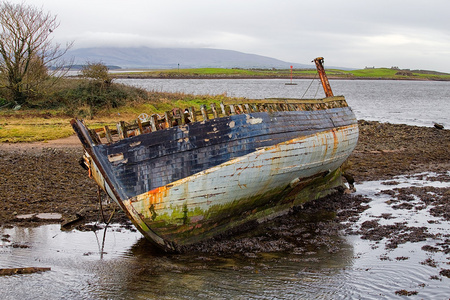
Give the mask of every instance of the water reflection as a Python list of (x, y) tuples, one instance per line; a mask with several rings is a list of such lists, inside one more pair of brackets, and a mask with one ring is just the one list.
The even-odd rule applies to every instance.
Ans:
[[(261, 299), (357, 299), (402, 298), (394, 293), (403, 290), (418, 293), (416, 297), (444, 299), (450, 294), (450, 279), (439, 272), (449, 268), (448, 239), (450, 223), (441, 217), (432, 215), (437, 205), (426, 207), (425, 203), (445, 195), (445, 189), (449, 187), (449, 174), (419, 174), (415, 176), (405, 176), (382, 182), (366, 182), (356, 186), (358, 194), (371, 199), (366, 210), (358, 215), (357, 220), (351, 221), (347, 235), (323, 227), (332, 215), (318, 210), (308, 216), (295, 214), (290, 217), (307, 219), (306, 223), (283, 220), (267, 224), (257, 232), (252, 232), (253, 238), (264, 243), (263, 232), (277, 232), (272, 238), (274, 243), (286, 235), (285, 241), (302, 238), (301, 244), (290, 247), (285, 251), (225, 251), (218, 255), (196, 252), (174, 255), (165, 254), (152, 247), (139, 233), (128, 230), (116, 224), (107, 228), (104, 247), (102, 251), (103, 231), (61, 231), (59, 225), (50, 225), (28, 228), (17, 226), (0, 228), (0, 264), (3, 268), (12, 267), (50, 267), (52, 271), (41, 273), (0, 277), (1, 299), (60, 299), (64, 298), (91, 299)], [(398, 232), (380, 239), (363, 239), (360, 230), (373, 221), (380, 226), (401, 225)], [(429, 238), (402, 242), (392, 248), (388, 246), (394, 238), (410, 234), (410, 230), (426, 226), (426, 233), (431, 234)], [(250, 237), (244, 234), (240, 238), (243, 245)], [(412, 204), (413, 208), (406, 206), (403, 202)]]
[[(51, 271), (37, 274), (0, 277), (0, 285), (7, 300), (32, 296), (38, 299), (54, 299), (68, 296), (77, 298), (100, 299), (106, 298), (115, 299), (178, 299), (183, 298), (192, 299), (207, 298), (238, 299), (301, 296), (317, 292), (324, 295), (331, 293), (341, 285), (341, 278), (351, 263), (353, 256), (351, 246), (344, 243), (340, 249), (331, 254), (326, 249), (297, 253), (249, 253), (224, 255), (218, 256), (196, 253), (169, 255), (160, 252), (137, 233), (122, 229), (119, 225), (113, 225), (108, 229), (105, 241), (103, 258), (98, 242), (102, 240), (102, 232), (61, 232), (58, 225), (47, 225), (33, 228), (13, 227), (0, 229), (2, 236), (7, 237), (1, 244), (0, 264), (5, 267), (32, 266), (51, 267)], [(27, 247), (12, 247), (19, 244)]]
[(145, 243), (133, 248), (133, 254), (137, 250), (138, 255), (130, 256), (126, 263), (105, 264), (97, 276), (102, 278), (99, 283), (100, 289), (109, 296), (125, 296), (129, 298), (165, 299), (184, 298), (190, 299), (209, 298), (225, 299), (286, 298), (308, 296), (315, 294), (332, 295), (339, 287), (353, 253), (348, 245), (335, 254), (320, 251), (306, 255), (297, 255), (282, 253), (266, 253), (250, 258), (239, 255), (216, 257), (194, 254), (169, 256), (159, 255), (155, 256), (153, 250), (147, 251)]

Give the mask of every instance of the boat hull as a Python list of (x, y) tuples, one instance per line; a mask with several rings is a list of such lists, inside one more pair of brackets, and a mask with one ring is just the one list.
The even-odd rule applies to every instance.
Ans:
[[(356, 146), (358, 135), (357, 120), (344, 99), (335, 97), (323, 102), (328, 104), (316, 109), (257, 112), (230, 116), (174, 127), (125, 139), (113, 144), (95, 144), (84, 126), (79, 122), (72, 123), (84, 145), (93, 177), (97, 182), (122, 208), (141, 232), (157, 245), (167, 250), (175, 250), (182, 246), (198, 242), (254, 222), (260, 222), (286, 212), (291, 208), (334, 192), (342, 184), (340, 167)], [(334, 100), (340, 103), (334, 106)]]
[(152, 224), (153, 231), (158, 235), (179, 245), (191, 244), (234, 228), (250, 221), (261, 222), (274, 215), (279, 215), (294, 207), (336, 191), (335, 189), (342, 184), (339, 168), (353, 149), (353, 143), (344, 143), (351, 137), (357, 135), (357, 126), (347, 126), (338, 130), (334, 129), (295, 139), (262, 149), (150, 191), (131, 198), (126, 201), (126, 206), (139, 214), (137, 221), (141, 220), (147, 224)]

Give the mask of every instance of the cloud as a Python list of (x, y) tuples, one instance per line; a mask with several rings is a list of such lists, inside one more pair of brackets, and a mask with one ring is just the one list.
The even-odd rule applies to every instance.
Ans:
[[(268, 56), (291, 62), (305, 63), (318, 55), (325, 56), (329, 65), (356, 67), (368, 65), (384, 66), (397, 65), (407, 68), (433, 69), (450, 72), (450, 23), (448, 15), (450, 4), (447, 0), (430, 0), (426, 2), (415, 0), (404, 1), (380, 0), (348, 0), (344, 1), (326, 0), (295, 1), (291, 0), (167, 0), (163, 1), (133, 0), (29, 0), (25, 3), (40, 7), (57, 15), (62, 25), (54, 32), (54, 40), (63, 43), (72, 39), (77, 47), (102, 46), (205, 47), (227, 49)], [(22, 4), (22, 0), (12, 1)]]

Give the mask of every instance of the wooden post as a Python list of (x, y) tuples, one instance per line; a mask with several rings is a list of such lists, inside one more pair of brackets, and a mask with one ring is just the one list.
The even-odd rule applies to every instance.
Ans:
[(172, 110), (173, 116), (172, 123), (178, 125), (183, 125), (184, 123), (184, 119), (183, 121), (182, 115), (179, 108), (175, 108)]
[(112, 137), (111, 132), (108, 126), (106, 126), (108, 125), (104, 126), (105, 137), (106, 137), (108, 143), (112, 143), (113, 141)]
[(201, 107), (201, 111), (202, 115), (204, 121), (208, 120), (208, 117), (206, 105), (202, 105)]
[(217, 112), (215, 103), (211, 103), (211, 106), (210, 104), (213, 114), (214, 118), (218, 118), (218, 114)]
[(260, 109), (263, 109), (260, 111), (265, 112), (269, 112), (268, 105), (264, 104), (261, 104), (260, 107)]
[(128, 137), (127, 132), (126, 126), (124, 121), (120, 121), (120, 122), (116, 124), (117, 129), (118, 133), (120, 139), (123, 139)]
[(196, 118), (195, 111), (194, 107), (189, 107), (189, 111), (190, 117), (192, 122), (196, 122), (197, 121)]
[(180, 110), (180, 119), (181, 125), (185, 125), (186, 124), (185, 120), (186, 118), (186, 114), (185, 116), (184, 110)]
[(229, 105), (230, 109), (230, 115), (235, 115), (236, 114), (235, 110), (234, 105), (231, 104)]
[(220, 105), (222, 112), (222, 113), (224, 116), (228, 116), (228, 114), (226, 110), (226, 106), (222, 103)]
[(91, 129), (90, 128), (89, 133), (92, 139), (95, 144), (102, 144), (100, 139), (95, 130), (96, 129)]
[(151, 115), (150, 120), (151, 128), (152, 132), (157, 131), (157, 118), (156, 114), (152, 114), (154, 115)]
[(123, 131), (123, 137), (126, 138), (128, 137), (127, 127), (125, 122), (124, 121), (120, 121), (120, 125)]
[(138, 124), (137, 133), (139, 135), (143, 133), (143, 128), (141, 120), (138, 118), (137, 120)]
[(165, 120), (166, 128), (168, 128), (172, 127), (172, 118), (171, 113), (170, 111), (166, 111), (165, 114)]

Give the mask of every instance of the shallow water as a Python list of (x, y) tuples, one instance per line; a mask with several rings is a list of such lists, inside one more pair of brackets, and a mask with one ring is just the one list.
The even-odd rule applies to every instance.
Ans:
[[(390, 180), (365, 182), (357, 186), (357, 195), (363, 195), (372, 199), (369, 204), (370, 208), (366, 210), (360, 215), (359, 219), (353, 226), (358, 227), (366, 221), (379, 220), (380, 225), (394, 225), (399, 223), (408, 227), (426, 227), (426, 231), (437, 236), (420, 242), (407, 242), (393, 249), (387, 247), (387, 238), (377, 241), (362, 240), (359, 236), (348, 236), (348, 241), (352, 244), (355, 257), (352, 268), (354, 272), (349, 280), (349, 284), (357, 289), (359, 294), (372, 299), (383, 298), (394, 298), (393, 291), (403, 290), (418, 291), (417, 299), (447, 299), (450, 294), (450, 279), (439, 275), (440, 269), (450, 269), (450, 255), (443, 252), (434, 252), (424, 251), (422, 247), (443, 243), (447, 238), (447, 248), (450, 235), (450, 223), (430, 214), (430, 207), (423, 209), (423, 202), (417, 197), (407, 202), (415, 206), (411, 209), (395, 209), (387, 203), (394, 198), (388, 193), (382, 192), (400, 188), (415, 187), (429, 187), (446, 188), (450, 187), (450, 182), (429, 181), (429, 178), (436, 175), (433, 173), (422, 173), (415, 176), (398, 176)], [(427, 260), (435, 262), (435, 267), (423, 264)]]
[[(90, 299), (309, 299), (405, 299), (395, 291), (405, 290), (418, 293), (407, 299), (447, 299), (450, 294), (450, 278), (440, 275), (441, 269), (450, 269), (450, 254), (441, 251), (433, 252), (423, 250), (425, 246), (437, 247), (449, 238), (450, 222), (430, 215), (430, 206), (425, 209), (417, 209), (421, 204), (421, 198), (409, 200), (415, 204), (413, 209), (395, 209), (388, 204), (393, 195), (382, 191), (392, 190), (398, 187), (417, 187), (432, 186), (449, 188), (450, 182), (432, 181), (433, 174), (419, 174), (415, 176), (401, 176), (387, 181), (365, 182), (356, 186), (357, 194), (368, 196), (371, 200), (367, 208), (350, 227), (356, 230), (365, 222), (376, 219), (382, 224), (404, 222), (407, 226), (416, 227), (427, 226), (427, 231), (437, 236), (418, 242), (406, 242), (393, 249), (387, 248), (388, 240), (370, 241), (356, 234), (336, 236), (341, 242), (338, 250), (330, 252), (321, 248), (299, 253), (295, 251), (279, 252), (234, 254), (217, 256), (197, 253), (178, 255), (166, 255), (157, 251), (137, 233), (115, 225), (107, 228), (105, 242), (102, 249), (104, 231), (61, 231), (59, 225), (46, 225), (32, 228), (16, 227), (0, 227), (0, 264), (1, 268), (18, 267), (51, 267), (51, 271), (41, 273), (0, 277), (0, 287), (3, 299), (59, 299), (63, 298)], [(379, 217), (386, 212), (390, 214), (389, 218)]]
[[(434, 122), (442, 123), (447, 129), (450, 125), (450, 82), (428, 81), (364, 80), (330, 80), (330, 84), (335, 95), (344, 95), (355, 113), (358, 119), (422, 126), (433, 126)], [(295, 80), (296, 85), (285, 85), (286, 80), (282, 79), (140, 79), (119, 79), (115, 82), (141, 87), (149, 90), (165, 92), (179, 92), (199, 95), (204, 94), (223, 94), (234, 97), (245, 97), (251, 99), (260, 99), (273, 97), (304, 98), (325, 97), (320, 81), (307, 79)]]

